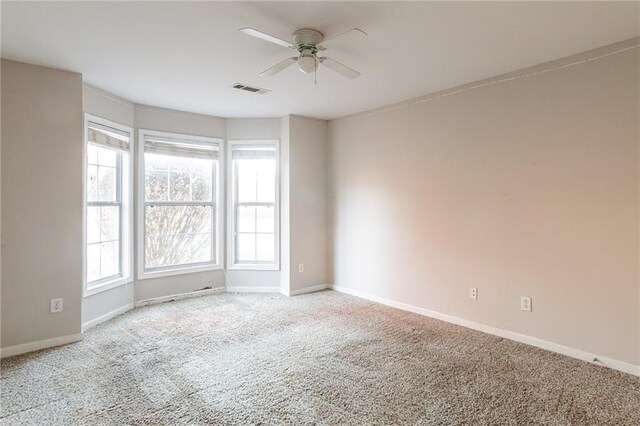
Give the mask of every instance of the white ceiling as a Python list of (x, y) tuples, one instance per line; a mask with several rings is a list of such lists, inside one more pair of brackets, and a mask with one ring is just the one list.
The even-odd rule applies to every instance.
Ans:
[[(95, 2), (41, 3), (2, 1), (2, 57), (82, 73), (86, 82), (137, 103), (226, 117), (270, 117), (294, 114), (330, 119), (393, 103), (566, 56), (640, 35), (638, 2), (408, 2), (300, 2), (234, 2), (230, 3), (142, 2), (99, 3)], [(285, 39), (297, 28), (315, 28), (328, 36), (356, 26), (370, 33), (367, 39), (354, 34), (335, 41), (325, 54), (362, 72), (357, 80), (347, 80), (326, 68), (318, 70), (318, 84), (314, 85), (313, 76), (304, 74), (292, 67), (273, 77), (260, 77), (259, 72), (291, 55), (286, 49), (239, 33), (238, 28), (250, 26)], [(270, 95), (256, 95), (228, 88), (234, 81), (274, 90)]]

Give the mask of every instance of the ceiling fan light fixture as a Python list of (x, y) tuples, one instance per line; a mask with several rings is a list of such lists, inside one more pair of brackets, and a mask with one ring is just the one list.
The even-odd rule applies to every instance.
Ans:
[(318, 58), (316, 55), (320, 51), (325, 51), (326, 47), (321, 44), (339, 37), (345, 34), (353, 32), (367, 36), (365, 32), (358, 28), (354, 28), (336, 35), (325, 40), (324, 35), (319, 31), (312, 29), (300, 29), (294, 32), (292, 42), (267, 34), (252, 28), (240, 28), (240, 31), (248, 35), (298, 52), (299, 56), (290, 57), (280, 62), (259, 74), (262, 76), (272, 76), (297, 63), (299, 70), (306, 74), (311, 74), (316, 72), (320, 64), (345, 77), (351, 79), (357, 78), (361, 73), (345, 65), (326, 56)]
[(303, 73), (310, 74), (316, 71), (317, 65), (317, 61), (316, 57), (312, 54), (307, 54), (303, 53), (298, 59), (297, 63), (299, 68)]

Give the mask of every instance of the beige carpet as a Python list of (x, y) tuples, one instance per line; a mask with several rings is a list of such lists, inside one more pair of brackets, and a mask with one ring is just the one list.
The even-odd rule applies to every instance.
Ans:
[(327, 291), (293, 298), (276, 295), (223, 294), (158, 305), (135, 310), (87, 332), (83, 342), (2, 360), (1, 419), (5, 425), (85, 425), (314, 424), (435, 424), (444, 425), (463, 424), (640, 425), (640, 378), (449, 324), (333, 292)]

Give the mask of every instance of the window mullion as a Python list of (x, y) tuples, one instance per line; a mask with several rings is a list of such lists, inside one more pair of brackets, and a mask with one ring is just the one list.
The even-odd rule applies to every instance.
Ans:
[(151, 206), (149, 207), (158, 206), (193, 206), (214, 207), (216, 202), (210, 201), (148, 201), (143, 202), (145, 206)]
[(118, 269), (118, 274), (123, 275), (123, 270), (122, 266), (123, 264), (122, 259), (124, 251), (123, 248), (123, 209), (121, 208), (122, 200), (122, 154), (119, 152), (117, 152), (116, 172), (117, 182), (117, 196), (116, 198), (118, 202), (118, 258), (117, 260), (118, 264), (117, 271)]
[(94, 201), (90, 202), (87, 202), (87, 206), (90, 207), (102, 207), (115, 206), (119, 206), (123, 203), (119, 202), (99, 201)]
[[(258, 210), (257, 206), (255, 207), (254, 208), (254, 261), (257, 261), (258, 255), (257, 257), (258, 250), (257, 246), (258, 244), (257, 237), (258, 217)], [(256, 177), (256, 189), (257, 187), (257, 175)], [(256, 190), (256, 196), (257, 194), (257, 188)]]

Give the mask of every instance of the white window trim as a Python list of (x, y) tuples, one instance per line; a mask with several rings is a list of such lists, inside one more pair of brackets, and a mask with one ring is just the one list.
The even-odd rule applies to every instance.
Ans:
[[(223, 211), (221, 205), (224, 201), (222, 179), (225, 175), (224, 171), (225, 163), (224, 139), (220, 138), (164, 132), (145, 129), (139, 129), (138, 133), (137, 182), (137, 216), (136, 220), (137, 230), (137, 279), (141, 280), (224, 269), (222, 256), (223, 252), (222, 237), (224, 230), (224, 224)], [(145, 264), (144, 249), (145, 245), (144, 224), (145, 186), (144, 143), (146, 136), (153, 136), (169, 138), (179, 140), (188, 140), (216, 144), (218, 148), (218, 163), (216, 172), (215, 193), (215, 213), (216, 217), (215, 232), (215, 262), (202, 265), (179, 265), (158, 270), (146, 271)]]
[[(280, 239), (280, 139), (269, 139), (267, 140), (229, 140), (227, 148), (227, 160), (226, 164), (227, 174), (227, 200), (226, 198), (228, 223), (227, 234), (227, 270), (234, 270), (265, 271), (280, 271), (280, 252), (281, 248)], [(275, 151), (276, 166), (275, 209), (275, 232), (276, 248), (274, 254), (275, 259), (273, 263), (263, 264), (252, 264), (248, 263), (238, 264), (235, 263), (235, 229), (236, 228), (234, 207), (235, 203), (234, 199), (235, 195), (234, 189), (235, 181), (233, 174), (232, 153), (234, 146), (241, 146), (244, 145), (275, 145)]]
[[(133, 262), (133, 240), (132, 236), (133, 214), (133, 176), (134, 168), (133, 147), (134, 133), (133, 128), (87, 113), (84, 114), (83, 149), (83, 244), (83, 297), (87, 297), (133, 282), (132, 266)], [(89, 289), (87, 279), (87, 184), (87, 155), (88, 125), (89, 121), (117, 129), (129, 133), (129, 146), (126, 182), (122, 180), (121, 184), (124, 195), (121, 200), (122, 215), (120, 224), (121, 236), (121, 276), (111, 279), (107, 279)], [(122, 164), (123, 170), (126, 164)]]

